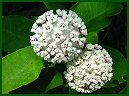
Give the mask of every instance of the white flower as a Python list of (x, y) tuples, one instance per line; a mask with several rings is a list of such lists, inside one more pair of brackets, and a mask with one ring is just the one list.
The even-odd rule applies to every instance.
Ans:
[(42, 19), (45, 23), (47, 15), (45, 14), (42, 15), (38, 17), (38, 19)]
[(42, 42), (42, 46), (46, 47), (48, 44), (48, 40), (49, 42), (50, 38), (43, 38), (41, 42)]
[(80, 27), (81, 27), (81, 25), (82, 19), (79, 17), (75, 18), (73, 20), (73, 26)]
[(68, 13), (64, 10), (57, 9), (56, 11), (58, 16), (62, 16), (67, 14)]
[(80, 27), (80, 31), (83, 35), (87, 35), (87, 30), (85, 25), (83, 21), (80, 26), (82, 27)]
[(44, 23), (44, 21), (43, 20), (38, 18), (36, 21), (37, 24)]
[(66, 30), (68, 27), (68, 21), (61, 20), (58, 24), (57, 22), (57, 26), (58, 26), (60, 30)]
[(41, 51), (41, 56), (45, 57), (44, 58), (44, 60), (46, 60), (50, 58), (50, 54), (46, 51)]
[(35, 33), (41, 35), (42, 35), (43, 32), (42, 27), (37, 27), (39, 28), (35, 29)]
[(79, 44), (82, 48), (85, 47), (86, 38), (80, 38)]
[(50, 22), (46, 22), (48, 23), (42, 25), (43, 29), (43, 31), (47, 32), (51, 32), (53, 27), (53, 26)]
[(88, 44), (86, 48), (88, 49), (86, 50), (94, 50), (94, 45), (90, 44)]
[(65, 39), (64, 35), (63, 35), (62, 31), (58, 30), (59, 29), (54, 29), (54, 35), (52, 36), (53, 40), (54, 38), (56, 42), (58, 42), (63, 39)]
[(50, 45), (49, 43), (48, 49), (47, 47), (46, 51), (49, 52), (52, 56), (55, 55), (55, 53), (57, 53), (59, 49), (57, 49), (57, 47), (55, 43), (51, 43)]
[(53, 10), (50, 10), (44, 13), (46, 16), (51, 16), (49, 15), (53, 14)]
[[(87, 47), (86, 51), (76, 58), (69, 62), (68, 61), (67, 67), (67, 71), (64, 72), (64, 74), (69, 86), (73, 89), (74, 89), (78, 92), (85, 93), (92, 93), (92, 92), (97, 90), (101, 88), (107, 81), (111, 80), (113, 73), (110, 71), (114, 70), (112, 69), (112, 65), (113, 63), (111, 58), (107, 51), (104, 49), (99, 45), (95, 44), (94, 47), (90, 45), (93, 45), (91, 44), (87, 44), (86, 48)], [(106, 57), (108, 56), (109, 61), (105, 60), (105, 56)], [(87, 50), (88, 49), (93, 49), (91, 50)]]
[(57, 63), (61, 63), (63, 61), (67, 61), (66, 57), (63, 55), (65, 54), (59, 53), (57, 54), (56, 55), (54, 59), (55, 59)]
[(33, 29), (37, 29), (38, 27), (38, 26), (35, 22), (32, 27)]
[(51, 16), (47, 16), (47, 20), (52, 23), (56, 22), (57, 18), (57, 15), (51, 14), (49, 15)]
[[(81, 55), (82, 50), (85, 46), (86, 40), (86, 36), (84, 36), (83, 35), (87, 35), (80, 31), (80, 28), (86, 29), (86, 27), (84, 28), (82, 26), (85, 23), (83, 23), (81, 18), (74, 12), (70, 10), (69, 12), (68, 12), (64, 10), (59, 9), (57, 10), (56, 11), (57, 14), (55, 14), (54, 15), (53, 10), (48, 11), (43, 14), (44, 15), (39, 16), (35, 23), (33, 25), (31, 31), (35, 33), (33, 36), (30, 36), (30, 40), (31, 44), (34, 48), (34, 50), (37, 54), (37, 55), (42, 57), (49, 61), (50, 62), (58, 63), (63, 62), (67, 62), (78, 56), (80, 53)], [(50, 54), (47, 56), (43, 54), (47, 53)], [(60, 54), (62, 58), (59, 58)], [(45, 53), (44, 52), (45, 50)]]
[(74, 42), (79, 41), (79, 32), (77, 32), (73, 30), (70, 35), (71, 40)]
[(77, 18), (78, 16), (76, 13), (70, 10), (68, 15), (73, 18)]

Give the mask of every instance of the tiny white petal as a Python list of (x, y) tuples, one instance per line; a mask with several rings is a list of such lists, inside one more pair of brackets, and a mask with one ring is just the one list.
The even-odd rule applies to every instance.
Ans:
[(55, 51), (52, 51), (50, 52), (52, 56), (53, 55), (55, 54)]
[(42, 19), (38, 19), (37, 18), (36, 23), (40, 24), (44, 22)]

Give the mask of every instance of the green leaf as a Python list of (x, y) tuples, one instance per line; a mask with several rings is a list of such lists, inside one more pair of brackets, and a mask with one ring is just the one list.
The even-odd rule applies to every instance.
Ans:
[(127, 94), (127, 86), (118, 93), (120, 94)]
[(40, 73), (40, 74), (37, 79), (30, 83), (17, 89), (10, 92), (8, 93), (13, 94), (40, 94), (44, 93), (45, 90), (47, 86), (51, 81), (53, 78), (55, 74), (55, 68), (53, 67), (49, 67), (47, 68), (43, 68)]
[(2, 41), (3, 50), (7, 52), (8, 53), (14, 52), (15, 51), (19, 49), (27, 46), (30, 45), (30, 37), (31, 33), (30, 31), (32, 26), (34, 22), (31, 20), (21, 16), (4, 16), (2, 19), (2, 32), (3, 30), (2, 34), (3, 32), (2, 36), (3, 35), (2, 37), (3, 41), (2, 39), (3, 43)]
[(113, 16), (121, 12), (122, 8), (122, 4), (121, 3), (109, 2), (81, 2), (76, 4), (70, 9), (72, 10), (78, 14), (82, 19), (86, 25), (88, 30), (88, 32), (100, 31), (102, 29), (106, 27), (110, 24), (111, 20), (111, 16)]
[(18, 88), (21, 86), (25, 85), (33, 81), (39, 76), (40, 72), (41, 71), (43, 67), (42, 58), (41, 58), (37, 56), (36, 55), (33, 51), (32, 47), (30, 46), (23, 48), (16, 51), (8, 55), (3, 58), (2, 59), (2, 93), (8, 93), (8, 92)]
[(94, 44), (98, 43), (98, 36), (97, 32), (90, 32), (90, 34), (89, 32), (87, 36), (86, 34), (86, 42), (89, 43)]
[(59, 3), (53, 2), (44, 2), (44, 3), (46, 6), (48, 10), (53, 10), (62, 9), (66, 10), (67, 9), (63, 6), (64, 5)]
[(37, 20), (39, 16), (31, 16), (31, 17), (35, 22)]
[(48, 60), (43, 60), (44, 64), (45, 69), (46, 68), (49, 67), (54, 67), (56, 65), (54, 63), (50, 62), (46, 61)]
[(123, 79), (124, 74), (125, 75), (127, 75), (127, 62), (123, 55), (117, 50), (113, 48), (106, 46), (103, 47), (109, 52), (109, 53), (113, 60), (113, 66), (112, 64), (113, 69), (112, 73), (113, 71), (113, 76), (111, 80), (112, 81), (107, 82), (105, 86), (103, 87), (116, 87), (117, 85), (113, 83), (113, 80), (118, 80), (119, 83), (122, 83), (126, 81)]
[(78, 94), (78, 93), (75, 89), (71, 89), (71, 87), (69, 87), (69, 94)]
[(62, 75), (58, 72), (57, 71), (54, 77), (50, 83), (47, 87), (45, 91), (47, 92), (48, 91), (59, 86), (63, 84), (63, 82)]
[[(3, 54), (2, 53), (2, 32), (0, 32), (0, 52), (1, 56), (0, 54), (1, 58)], [(1, 21), (0, 21), (1, 24), (3, 22)], [(1, 30), (3, 28), (1, 27), (0, 27)]]

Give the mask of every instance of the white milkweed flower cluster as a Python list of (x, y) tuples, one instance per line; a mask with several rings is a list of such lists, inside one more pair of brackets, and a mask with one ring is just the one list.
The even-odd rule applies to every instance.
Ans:
[(69, 64), (67, 64), (67, 71), (64, 72), (64, 74), (69, 86), (73, 89), (74, 89), (78, 92), (85, 93), (91, 93), (96, 90), (101, 88), (107, 81), (111, 80), (113, 73), (110, 71), (114, 70), (112, 68), (112, 63), (113, 65), (112, 59), (106, 50), (101, 47), (101, 46), (97, 44), (93, 45), (91, 44), (87, 44), (86, 48), (84, 53), (83, 53), (75, 59), (69, 62)]
[(112, 63), (113, 65), (112, 59), (106, 50), (99, 45), (97, 44), (93, 45), (91, 44), (87, 44), (86, 46), (86, 39), (87, 31), (86, 27), (82, 21), (82, 19), (74, 12), (70, 10), (67, 12), (68, 11), (58, 9), (57, 11), (56, 9), (56, 14), (54, 14), (53, 10), (48, 11), (43, 14), (43, 15), (39, 16), (35, 23), (33, 25), (31, 31), (35, 34), (32, 36), (30, 36), (30, 41), (34, 51), (35, 51), (38, 56), (43, 57), (45, 61), (46, 60), (53, 63), (57, 63), (66, 62), (67, 64), (67, 69), (64, 73), (64, 75), (67, 81), (69, 86), (73, 89), (74, 89), (78, 92), (87, 93), (91, 93), (96, 90), (101, 88), (107, 81), (111, 80), (111, 79), (113, 75), (112, 70)]
[(86, 27), (82, 21), (82, 19), (74, 12), (70, 10), (67, 12), (68, 11), (58, 9), (57, 11), (56, 9), (56, 14), (53, 13), (53, 10), (48, 11), (43, 14), (44, 15), (39, 16), (35, 23), (33, 25), (31, 31), (35, 34), (32, 36), (30, 36), (30, 40), (32, 47), (33, 45), (33, 50), (38, 54), (36, 55), (43, 57), (44, 59), (50, 61), (48, 62), (58, 63), (71, 61), (73, 58), (78, 56), (82, 51), (82, 50), (85, 46), (85, 44), (86, 40), (85, 35), (87, 35), (87, 31)]

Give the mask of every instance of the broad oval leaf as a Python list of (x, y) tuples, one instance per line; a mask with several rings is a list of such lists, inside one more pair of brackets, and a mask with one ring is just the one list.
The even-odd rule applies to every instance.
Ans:
[(111, 18), (110, 17), (115, 15), (121, 12), (122, 8), (122, 4), (121, 3), (111, 2), (82, 2), (75, 4), (72, 8), (71, 6), (71, 10), (72, 10), (78, 14), (82, 19), (85, 23), (87, 27), (88, 31), (88, 32), (99, 31), (104, 28), (108, 26), (110, 24), (111, 20)]
[(41, 71), (43, 67), (42, 58), (41, 58), (37, 56), (36, 55), (33, 51), (32, 47), (30, 46), (23, 48), (16, 51), (2, 58), (2, 93), (8, 93), (8, 92), (18, 88), (21, 86), (25, 85), (35, 80), (39, 76), (40, 72)]
[(19, 49), (27, 46), (30, 45), (30, 37), (31, 33), (30, 31), (32, 26), (34, 22), (34, 21), (31, 20), (21, 16), (4, 16), (2, 19), (2, 44), (3, 50), (7, 52), (8, 53), (14, 52), (15, 51)]
[(86, 43), (97, 44), (98, 42), (98, 36), (97, 32), (91, 32), (87, 34), (86, 37)]
[(47, 86), (51, 81), (53, 78), (55, 74), (55, 68), (53, 67), (49, 67), (47, 68), (43, 68), (40, 73), (40, 74), (37, 79), (30, 83), (26, 85), (14, 90), (9, 92), (9, 94), (40, 94), (44, 93), (45, 90)]
[(103, 47), (109, 52), (109, 53), (113, 60), (113, 66), (112, 64), (113, 69), (112, 73), (113, 71), (113, 76), (110, 82), (109, 80), (106, 84), (106, 85), (103, 86), (105, 87), (116, 87), (117, 85), (113, 83), (113, 80), (118, 80), (119, 83), (125, 82), (125, 80), (123, 78), (124, 75), (127, 75), (127, 61), (121, 53), (117, 50), (113, 48), (106, 46)]
[(45, 92), (46, 92), (61, 85), (63, 84), (63, 82), (62, 75), (58, 72), (56, 72), (56, 73), (49, 85), (47, 86)]

